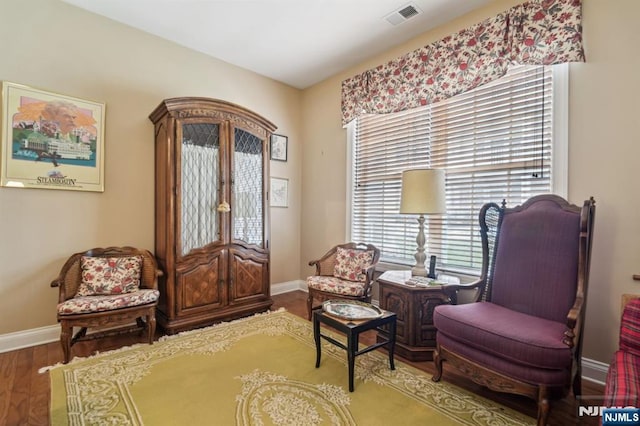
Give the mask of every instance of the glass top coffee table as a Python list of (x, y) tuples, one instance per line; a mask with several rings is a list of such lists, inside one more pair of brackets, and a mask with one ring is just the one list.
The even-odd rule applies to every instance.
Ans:
[[(320, 307), (313, 310), (312, 322), (316, 349), (316, 368), (319, 368), (321, 359), (321, 338), (347, 351), (348, 362), (349, 391), (354, 392), (354, 371), (355, 357), (371, 351), (386, 345), (388, 350), (390, 369), (395, 370), (394, 355), (396, 328), (396, 314), (391, 312), (380, 309), (373, 305), (355, 301), (342, 301), (332, 300), (326, 302)], [(382, 326), (387, 326), (385, 333), (389, 338), (359, 350), (359, 334), (372, 329), (380, 330)], [(320, 330), (321, 323), (345, 334), (347, 339), (346, 345), (330, 336), (322, 334)]]

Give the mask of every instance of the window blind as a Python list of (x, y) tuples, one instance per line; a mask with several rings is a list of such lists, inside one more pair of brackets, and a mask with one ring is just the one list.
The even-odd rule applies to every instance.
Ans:
[(511, 69), (503, 78), (447, 100), (429, 106), (393, 114), (364, 116), (357, 119), (353, 147), (351, 240), (373, 244), (381, 248), (381, 261), (413, 265), (418, 227), (416, 215), (399, 215), (402, 170), (414, 168), (437, 168), (446, 170), (446, 188), (447, 214), (438, 216), (426, 216), (425, 229), (427, 240), (425, 247), (427, 255), (437, 255), (440, 269), (472, 273), (480, 271), (482, 259), (477, 215), (482, 205), (488, 202), (501, 203), (504, 198), (509, 206), (514, 206), (537, 194), (551, 192), (551, 170), (553, 115), (553, 75), (550, 66), (518, 66)]

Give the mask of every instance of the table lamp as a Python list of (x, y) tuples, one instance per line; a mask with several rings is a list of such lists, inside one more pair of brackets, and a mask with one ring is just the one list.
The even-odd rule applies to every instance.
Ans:
[(426, 240), (424, 232), (424, 224), (425, 220), (424, 215), (429, 214), (438, 214), (445, 213), (446, 209), (445, 188), (445, 171), (438, 169), (414, 169), (402, 171), (402, 184), (400, 210), (400, 214), (411, 214), (418, 215), (419, 231), (416, 239), (417, 245), (417, 251), (415, 254), (416, 263), (412, 270), (412, 276), (427, 276), (427, 271), (425, 267), (426, 256), (424, 247)]

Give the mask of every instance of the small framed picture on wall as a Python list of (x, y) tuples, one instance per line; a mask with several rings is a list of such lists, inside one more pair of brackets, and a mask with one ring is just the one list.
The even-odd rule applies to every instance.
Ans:
[(271, 177), (270, 186), (270, 191), (271, 195), (270, 202), (271, 207), (288, 207), (288, 179), (285, 178)]
[(282, 161), (287, 162), (288, 141), (288, 137), (283, 135), (276, 134), (272, 134), (270, 140), (271, 160)]

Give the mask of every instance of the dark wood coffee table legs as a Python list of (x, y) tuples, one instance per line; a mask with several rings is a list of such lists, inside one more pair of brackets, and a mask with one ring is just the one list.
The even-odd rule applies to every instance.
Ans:
[[(324, 339), (337, 346), (347, 351), (349, 386), (349, 391), (353, 393), (354, 387), (354, 380), (355, 358), (359, 355), (366, 353), (386, 345), (388, 349), (390, 369), (395, 370), (394, 358), (396, 327), (396, 314), (391, 312), (385, 311), (383, 315), (377, 318), (365, 320), (354, 321), (337, 318), (325, 313), (321, 308), (313, 310), (313, 325), (314, 339), (316, 347), (316, 368), (319, 368), (321, 359), (321, 339)], [(359, 351), (359, 334), (365, 331), (373, 329), (377, 329), (385, 325), (388, 325), (388, 340), (380, 341)], [(321, 333), (320, 328), (321, 323), (345, 334), (347, 339), (347, 345), (329, 336)]]

